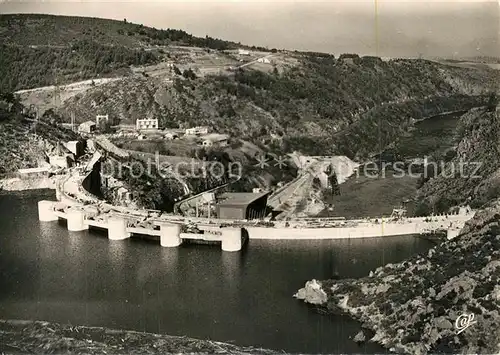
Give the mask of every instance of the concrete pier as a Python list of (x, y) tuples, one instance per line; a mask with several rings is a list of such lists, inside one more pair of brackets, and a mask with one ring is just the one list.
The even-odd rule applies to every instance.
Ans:
[(223, 251), (231, 252), (240, 251), (242, 248), (243, 243), (242, 238), (242, 228), (222, 228), (222, 234), (221, 238), (222, 244), (221, 246)]
[(166, 224), (160, 224), (160, 243), (162, 247), (177, 247), (182, 244), (182, 240), (180, 236), (181, 232), (181, 226), (178, 224)]
[(110, 216), (108, 219), (108, 236), (109, 240), (121, 240), (128, 239), (131, 234), (127, 230), (127, 221), (125, 218), (118, 216)]
[(45, 222), (57, 221), (58, 217), (55, 213), (53, 208), (54, 206), (54, 202), (52, 201), (39, 201), (38, 204), (38, 210), (39, 220)]
[(79, 209), (72, 209), (68, 211), (67, 212), (67, 227), (69, 231), (73, 231), (76, 232), (86, 230), (90, 227), (85, 223), (85, 213), (83, 210)]

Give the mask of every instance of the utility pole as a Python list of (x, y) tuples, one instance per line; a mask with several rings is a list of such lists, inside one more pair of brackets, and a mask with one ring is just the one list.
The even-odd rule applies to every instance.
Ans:
[(71, 112), (71, 128), (74, 133), (75, 131), (75, 116), (74, 112)]
[(34, 132), (35, 138), (36, 140), (37, 136), (36, 130), (39, 118), (39, 110), (37, 106), (33, 106), (35, 107), (35, 117)]

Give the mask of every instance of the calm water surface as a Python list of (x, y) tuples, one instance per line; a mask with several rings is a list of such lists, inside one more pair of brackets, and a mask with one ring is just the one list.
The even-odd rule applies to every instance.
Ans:
[(429, 241), (411, 237), (395, 237), (380, 239), (329, 241), (251, 241), (243, 253), (222, 253), (219, 246), (189, 245), (174, 249), (161, 248), (157, 242), (133, 239), (121, 242), (109, 242), (104, 234), (97, 232), (68, 232), (63, 222), (39, 222), (37, 216), (37, 200), (54, 198), (54, 193), (37, 191), (0, 195), (0, 318), (45, 320), (79, 325), (100, 326), (202, 338), (294, 352), (323, 353), (351, 353), (382, 352), (383, 349), (373, 344), (359, 346), (350, 340), (359, 330), (359, 324), (346, 317), (319, 315), (291, 296), (311, 278), (326, 279), (337, 273), (343, 278), (366, 276), (369, 271), (387, 263), (400, 261), (413, 254), (426, 251), (433, 245)]

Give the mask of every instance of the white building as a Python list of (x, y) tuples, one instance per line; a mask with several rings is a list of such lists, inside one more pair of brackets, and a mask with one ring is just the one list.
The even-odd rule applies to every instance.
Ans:
[(239, 55), (246, 55), (246, 56), (250, 55), (250, 51), (248, 50), (243, 49), (239, 49), (238, 52)]
[(210, 134), (212, 135), (205, 136), (203, 142), (203, 146), (207, 147), (216, 146), (227, 146), (229, 137), (227, 135), (219, 134)]
[(71, 154), (59, 155), (55, 154), (57, 155), (50, 155), (49, 157), (49, 161), (50, 165), (55, 167), (62, 168), (67, 168), (71, 167), (74, 163), (74, 158)]
[(209, 130), (210, 129), (206, 126), (197, 126), (199, 127), (195, 127), (186, 129), (185, 134), (188, 135), (194, 136), (199, 135), (208, 134)]
[(84, 143), (81, 141), (69, 141), (63, 144), (75, 157), (80, 157), (84, 152)]
[(157, 129), (158, 129), (159, 125), (158, 124), (158, 119), (137, 119), (136, 122), (136, 129), (138, 130)]
[(107, 123), (109, 122), (109, 115), (96, 115), (96, 124), (99, 125), (102, 119), (103, 120)]
[(271, 60), (269, 58), (265, 57), (261, 58), (260, 57), (257, 61), (260, 63), (270, 64), (271, 62)]

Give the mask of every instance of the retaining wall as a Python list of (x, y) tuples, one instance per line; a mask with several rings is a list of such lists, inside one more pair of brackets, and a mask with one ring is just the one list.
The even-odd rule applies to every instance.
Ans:
[(245, 227), (250, 239), (281, 239), (300, 240), (323, 239), (369, 238), (391, 236), (418, 234), (427, 233), (434, 230), (446, 230), (450, 228), (463, 228), (466, 221), (473, 217), (471, 216), (462, 216), (461, 219), (457, 218), (454, 221), (441, 219), (433, 222), (417, 221), (407, 221), (403, 223), (393, 222), (388, 223), (384, 222), (379, 224), (371, 223), (360, 224), (356, 226), (348, 227), (337, 227), (301, 228), (279, 227), (270, 228), (262, 227)]

